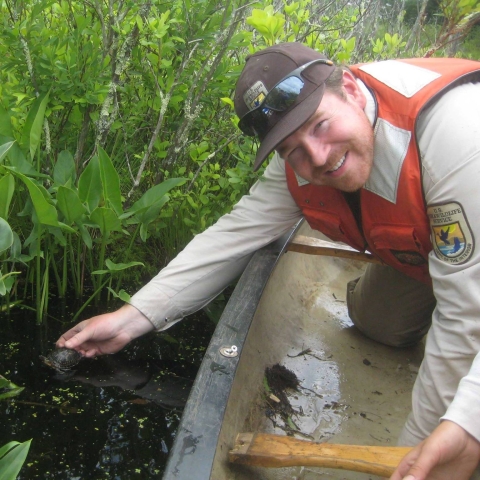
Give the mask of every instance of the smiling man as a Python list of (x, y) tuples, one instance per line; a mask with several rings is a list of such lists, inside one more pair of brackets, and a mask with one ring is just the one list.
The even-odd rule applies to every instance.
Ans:
[(263, 177), (229, 214), (199, 236), (120, 310), (86, 320), (65, 333), (56, 344), (76, 349), (89, 356), (117, 352), (131, 340), (151, 330), (162, 331), (209, 302), (244, 269), (254, 251), (284, 234), (303, 216), (314, 229), (362, 251), (367, 249), (384, 262), (385, 266), (371, 264), (363, 276), (347, 285), (349, 314), (357, 328), (367, 336), (384, 344), (402, 347), (419, 342), (428, 331), (424, 358), (412, 394), (412, 410), (398, 443), (415, 446), (393, 475), (391, 480), (466, 480), (479, 477), (480, 445), (480, 255), (475, 239), (480, 237), (480, 203), (477, 196), (480, 171), (480, 62), (455, 59), (416, 59), (387, 61), (341, 68), (317, 52), (298, 43), (275, 45), (248, 57), (235, 91), (235, 108), (240, 119), (239, 126), (246, 135), (258, 137), (259, 143), (254, 165), (255, 170), (275, 151)]

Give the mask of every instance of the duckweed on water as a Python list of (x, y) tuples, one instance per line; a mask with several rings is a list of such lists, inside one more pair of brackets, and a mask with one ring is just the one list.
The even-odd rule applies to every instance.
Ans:
[(2, 326), (0, 350), (8, 353), (0, 358), (0, 372), (17, 385), (26, 388), (15, 400), (0, 404), (0, 445), (13, 440), (21, 442), (33, 437), (30, 450), (18, 480), (43, 479), (52, 480), (161, 479), (186, 398), (214, 328), (213, 324), (205, 318), (188, 319), (169, 330), (169, 340), (164, 340), (161, 335), (149, 335), (134, 342), (119, 354), (82, 362), (75, 371), (60, 375), (42, 363), (38, 356), (47, 354), (54, 346), (54, 342), (69, 326), (57, 322), (39, 327), (35, 327), (35, 318), (29, 318), (27, 312), (21, 311), (17, 318), (1, 318)]

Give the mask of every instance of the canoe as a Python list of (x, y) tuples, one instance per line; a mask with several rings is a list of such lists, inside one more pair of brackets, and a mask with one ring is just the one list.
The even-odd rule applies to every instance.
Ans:
[[(328, 478), (365, 480), (381, 478), (370, 474), (314, 467), (262, 468), (231, 464), (227, 458), (239, 432), (266, 432), (337, 444), (394, 446), (410, 409), (412, 387), (422, 358), (423, 346), (400, 349), (391, 348), (369, 340), (356, 330), (348, 316), (345, 295), (347, 282), (360, 276), (367, 264), (361, 260), (316, 254), (315, 243), (327, 240), (303, 223), (287, 236), (255, 253), (239, 281), (224, 311), (207, 350), (182, 416), (163, 476), (164, 480), (278, 480), (289, 479), (316, 480)], [(292, 409), (286, 412), (277, 410), (278, 397), (269, 384), (272, 378), (265, 375), (275, 366), (293, 372), (298, 382), (297, 389), (287, 387), (284, 391)]]

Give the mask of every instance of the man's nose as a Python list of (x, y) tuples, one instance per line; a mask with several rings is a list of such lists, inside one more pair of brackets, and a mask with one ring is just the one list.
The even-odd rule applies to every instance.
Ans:
[(320, 167), (325, 165), (327, 161), (330, 152), (330, 148), (325, 144), (314, 139), (308, 139), (305, 143), (304, 147), (307, 152), (309, 156), (311, 165), (315, 167)]

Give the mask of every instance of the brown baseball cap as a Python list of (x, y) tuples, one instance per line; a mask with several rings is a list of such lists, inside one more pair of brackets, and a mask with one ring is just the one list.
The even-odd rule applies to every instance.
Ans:
[(300, 73), (304, 84), (294, 102), (285, 111), (278, 111), (268, 108), (259, 108), (266, 96), (275, 86), (296, 69), (310, 62), (320, 59), (327, 60), (325, 56), (310, 48), (300, 43), (284, 43), (267, 48), (247, 57), (245, 66), (237, 83), (234, 100), (235, 110), (240, 119), (253, 110), (258, 109), (256, 113), (262, 115), (264, 126), (262, 134), (258, 135), (260, 143), (254, 164), (254, 172), (258, 169), (267, 157), (282, 141), (301, 127), (316, 111), (325, 91), (325, 81), (334, 70), (333, 62), (319, 63), (314, 63)]

